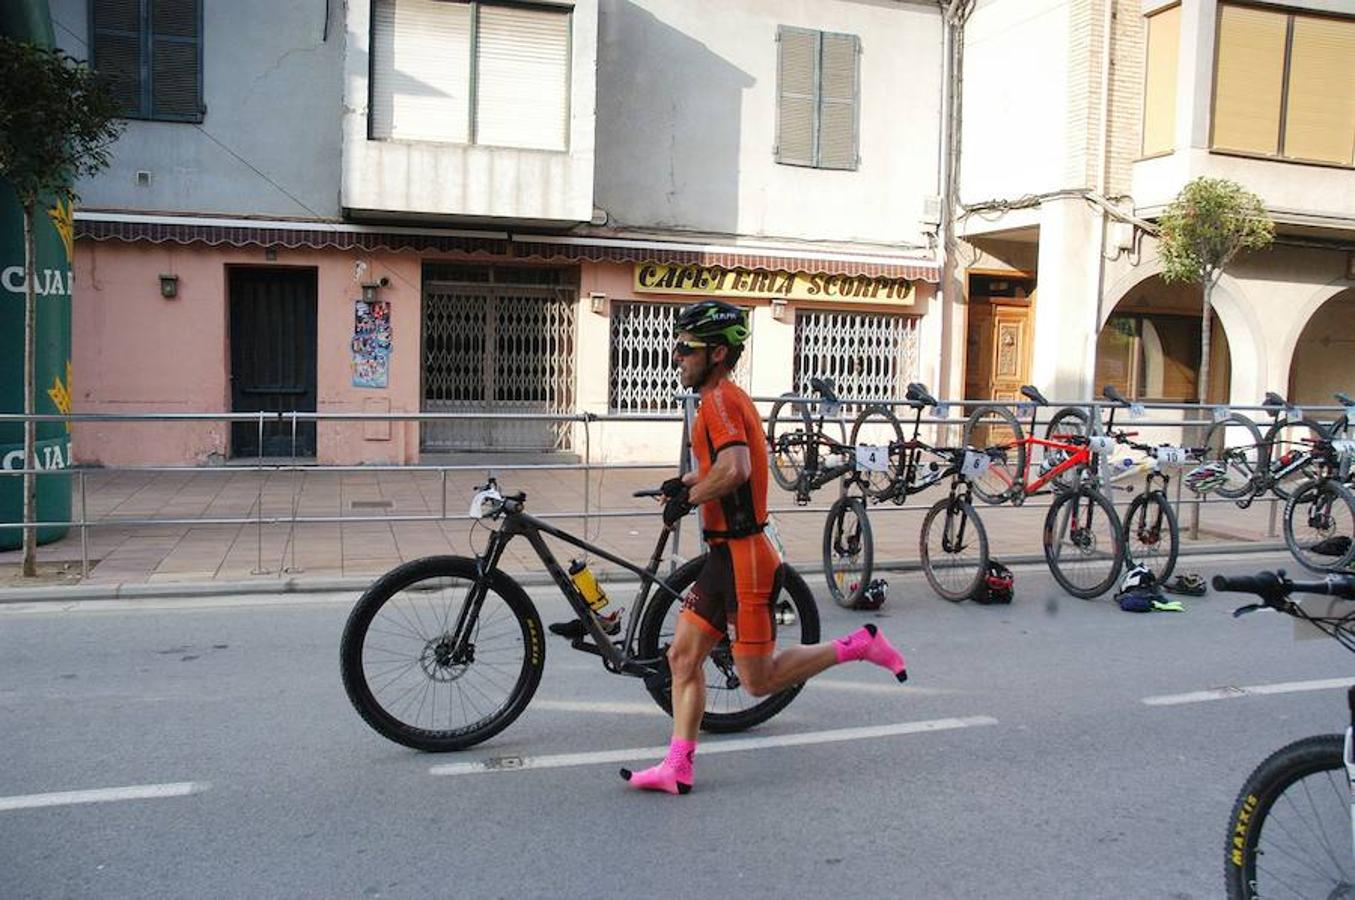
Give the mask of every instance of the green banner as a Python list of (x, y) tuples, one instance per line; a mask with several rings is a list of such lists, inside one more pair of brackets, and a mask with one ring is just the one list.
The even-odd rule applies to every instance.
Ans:
[[(73, 254), (72, 208), (68, 199), (46, 199), (34, 213), (36, 316), (36, 412), (40, 414), (67, 414), (71, 403), (71, 262)], [(0, 178), (0, 413), (23, 413), (25, 270), (22, 208), (10, 184)], [(9, 0), (0, 7), (0, 35), (49, 47), (54, 43), (47, 0)], [(70, 519), (71, 476), (37, 476), (38, 521), (66, 521)], [(67, 426), (62, 423), (39, 423), (36, 467), (48, 470), (67, 467), (70, 460), (70, 440)], [(0, 423), (0, 472), (23, 468), (23, 426), (17, 422)], [(0, 524), (22, 522), (22, 476), (0, 474)], [(23, 542), (20, 528), (0, 528), (0, 550), (19, 548)], [(38, 530), (38, 540), (45, 543), (65, 535), (66, 528), (47, 528)]]

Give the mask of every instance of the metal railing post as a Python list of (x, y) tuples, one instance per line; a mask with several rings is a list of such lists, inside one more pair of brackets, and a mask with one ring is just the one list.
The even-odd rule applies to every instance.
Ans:
[(88, 526), (86, 482), (86, 473), (82, 468), (78, 474), (80, 506), (81, 563), (81, 580), (89, 578)]
[(265, 477), (263, 436), (264, 432), (264, 411), (259, 411), (258, 429), (257, 464), (258, 488), (256, 498), (256, 568), (251, 574), (259, 575), (269, 573), (263, 568), (262, 559), (263, 513), (263, 490)]

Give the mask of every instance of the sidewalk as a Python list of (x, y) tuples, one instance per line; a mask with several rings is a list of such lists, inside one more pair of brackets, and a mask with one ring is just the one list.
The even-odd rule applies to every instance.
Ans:
[[(199, 593), (360, 589), (379, 574), (407, 560), (434, 554), (469, 554), (483, 547), (486, 530), (465, 515), (476, 485), (484, 484), (486, 472), (452, 472), (443, 474), (425, 471), (332, 472), (319, 467), (298, 472), (260, 472), (252, 469), (206, 468), (189, 472), (141, 473), (91, 470), (87, 475), (89, 577), (81, 579), (81, 533), (76, 527), (62, 540), (39, 547), (40, 578), (26, 580), (19, 574), (20, 550), (0, 552), (0, 601), (51, 595), (91, 598), (176, 592)], [(549, 521), (639, 565), (651, 555), (659, 528), (659, 508), (652, 500), (631, 498), (632, 491), (656, 486), (669, 473), (663, 469), (581, 470), (497, 469), (495, 473), (504, 492), (526, 491), (529, 511), (536, 515), (574, 514)], [(1281, 544), (1278, 534), (1270, 535), (1270, 501), (1261, 501), (1246, 512), (1227, 502), (1212, 502), (1202, 507), (1200, 540), (1189, 540), (1190, 508), (1181, 507), (1182, 553)], [(771, 505), (789, 560), (806, 572), (821, 570), (823, 518), (837, 491), (833, 487), (819, 493), (808, 507), (795, 509), (792, 497), (773, 486)], [(907, 507), (871, 506), (876, 565), (916, 568), (922, 514), (944, 491), (943, 487), (914, 497)], [(980, 506), (992, 554), (1006, 560), (1041, 559), (1041, 532), (1047, 496), (1021, 508)], [(503, 568), (530, 581), (544, 580), (545, 574), (526, 540), (511, 545)], [(682, 530), (681, 555), (696, 553), (695, 517)], [(361, 521), (382, 516), (442, 516), (446, 519), (410, 522)], [(215, 524), (203, 520), (257, 518), (261, 512), (266, 524)], [(579, 552), (552, 539), (554, 553), (564, 562)], [(1132, 494), (1117, 491), (1116, 502), (1122, 513)], [(294, 515), (335, 521), (291, 524)], [(598, 559), (593, 566), (605, 576), (617, 569)], [(119, 519), (147, 520), (147, 524), (118, 524)], [(586, 502), (594, 518), (581, 519)]]

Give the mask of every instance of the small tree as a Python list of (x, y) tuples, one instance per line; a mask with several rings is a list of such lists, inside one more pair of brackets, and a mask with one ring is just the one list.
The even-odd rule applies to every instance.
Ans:
[(95, 174), (109, 164), (109, 148), (122, 130), (117, 118), (123, 112), (109, 87), (91, 69), (61, 51), (0, 37), (0, 173), (14, 189), (23, 213), (25, 269), (24, 399), (25, 412), (23, 498), (24, 537), (23, 574), (36, 575), (36, 483), (33, 473), (35, 466), (35, 359), (36, 323), (34, 213), (43, 197), (71, 195), (70, 186), (76, 178)]
[(1186, 184), (1159, 220), (1164, 280), (1201, 283), (1203, 287), (1201, 358), (1197, 389), (1198, 402), (1205, 402), (1208, 387), (1212, 320), (1212, 291), (1228, 264), (1239, 251), (1263, 249), (1272, 242), (1275, 227), (1259, 197), (1230, 180), (1199, 177)]

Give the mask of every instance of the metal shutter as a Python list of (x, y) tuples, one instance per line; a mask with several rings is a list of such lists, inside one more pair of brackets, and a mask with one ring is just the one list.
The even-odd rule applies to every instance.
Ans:
[(371, 138), (460, 143), (469, 142), (469, 110), (471, 77), (470, 46), (471, 5), (430, 0), (374, 0), (371, 58), (371, 105), (368, 124)]
[(475, 140), (478, 144), (548, 150), (566, 150), (568, 132), (569, 12), (522, 7), (485, 5), (480, 7), (477, 28), (477, 63)]
[(855, 169), (857, 165), (857, 76), (858, 42), (854, 35), (824, 33), (821, 40), (819, 135), (817, 165), (822, 168), (843, 169)]
[(814, 166), (816, 93), (818, 49), (818, 33), (783, 26), (778, 29), (778, 113), (775, 158), (781, 164)]
[(127, 113), (136, 114), (141, 113), (141, 35), (140, 0), (102, 0), (92, 3), (92, 47), (93, 65), (102, 75), (109, 79), (112, 92)]
[(1355, 20), (1296, 15), (1293, 20), (1283, 153), (1287, 157), (1350, 165), (1355, 144)]
[(1288, 26), (1288, 15), (1270, 10), (1224, 5), (1220, 14), (1216, 64), (1212, 147), (1269, 155), (1276, 155), (1279, 148), (1280, 110)]

